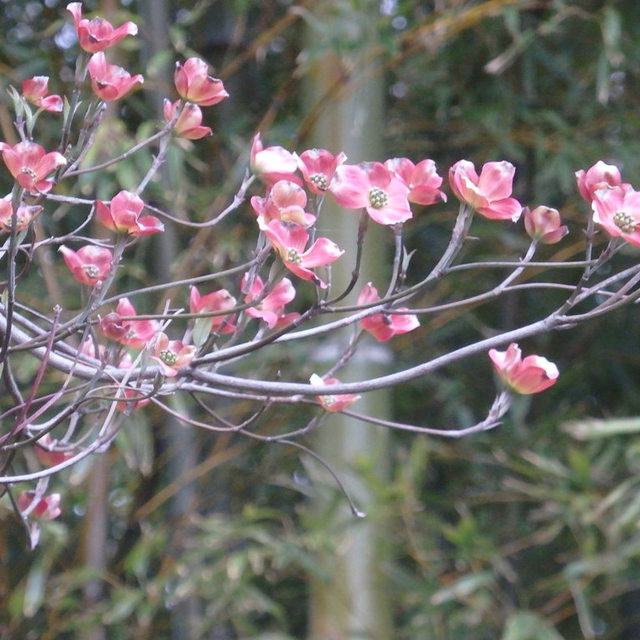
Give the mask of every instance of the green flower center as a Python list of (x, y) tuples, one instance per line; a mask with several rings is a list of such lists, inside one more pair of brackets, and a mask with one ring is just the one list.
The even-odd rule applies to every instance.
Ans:
[(178, 357), (176, 353), (169, 350), (162, 350), (159, 354), (159, 359), (169, 366), (174, 366), (177, 361)]
[(300, 255), (297, 250), (291, 248), (287, 250), (286, 261), (299, 265), (302, 263), (302, 259)]
[(337, 400), (336, 396), (332, 395), (327, 395), (323, 397), (322, 404), (326, 406), (332, 406), (336, 404)]
[(28, 167), (25, 166), (20, 169), (21, 173), (29, 175), (32, 179), (36, 179), (37, 178), (37, 174), (36, 173), (32, 168)]
[(315, 174), (310, 176), (309, 180), (320, 190), (324, 191), (329, 188), (329, 182), (324, 174)]
[(94, 265), (85, 265), (83, 268), (85, 272), (88, 277), (93, 279), (98, 278), (99, 274), (100, 275), (98, 267)]
[(380, 209), (388, 205), (388, 197), (385, 191), (377, 187), (372, 187), (369, 193), (369, 199), (371, 206), (375, 209)]
[(616, 226), (624, 233), (633, 233), (638, 225), (633, 216), (623, 211), (617, 211), (613, 216), (613, 221)]

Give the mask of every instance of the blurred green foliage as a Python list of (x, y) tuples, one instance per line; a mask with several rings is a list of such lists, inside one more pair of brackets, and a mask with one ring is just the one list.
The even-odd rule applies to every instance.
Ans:
[[(559, 363), (562, 374), (559, 384), (535, 399), (522, 398), (500, 428), (483, 435), (452, 442), (395, 433), (390, 451), (391, 480), (383, 485), (365, 468), (359, 470), (377, 500), (366, 508), (387, 523), (391, 557), (382, 559), (393, 595), (397, 639), (482, 640), (634, 639), (640, 637), (640, 498), (637, 489), (640, 466), (637, 426), (592, 433), (583, 417), (610, 418), (636, 414), (640, 344), (633, 310), (528, 344)], [(97, 628), (114, 640), (175, 637), (288, 639), (307, 637), (308, 577), (321, 581), (327, 576), (315, 559), (318, 553), (336, 553), (335, 533), (308, 509), (315, 490), (298, 451), (203, 432), (196, 435), (197, 460), (181, 481), (170, 468), (176, 452), (158, 413), (136, 415), (109, 454), (105, 567), (86, 566), (89, 467), (62, 474), (55, 487), (64, 494), (64, 517), (45, 525), (40, 546), (30, 554), (20, 525), (5, 513), (0, 530), (0, 639), (88, 639)], [(588, 211), (577, 195), (573, 173), (601, 159), (621, 165), (626, 179), (637, 185), (640, 166), (640, 5), (634, 0), (432, 0), (381, 0), (380, 49), (372, 63), (388, 85), (387, 156), (434, 157), (442, 171), (462, 156), (478, 162), (506, 158), (518, 166), (517, 198), (559, 208), (573, 232), (562, 249), (548, 248), (549, 256), (572, 258), (580, 249), (580, 234)], [(233, 97), (211, 117), (214, 138), (175, 149), (169, 160), (172, 183), (151, 185), (158, 199), (171, 198), (176, 214), (202, 221), (233, 195), (254, 129), (266, 126), (269, 141), (303, 149), (310, 115), (301, 112), (300, 84), (306, 63), (324, 51), (306, 48), (303, 29), (314, 27), (310, 2), (284, 1), (186, 2), (170, 1), (170, 38), (177, 57), (195, 54), (208, 58)], [(54, 92), (64, 92), (71, 78), (75, 56), (62, 1), (12, 3), (1, 1), (5, 22), (0, 41), (0, 76), (5, 87), (32, 75), (49, 73)], [(465, 427), (484, 411), (492, 388), (487, 363), (478, 360), (402, 387), (395, 394), (396, 417), (427, 426)], [(491, 309), (474, 309), (425, 321), (421, 330), (425, 344), (440, 351), (541, 313), (555, 303), (551, 295), (520, 294)], [(245, 239), (243, 230), (223, 235), (195, 234), (186, 253), (176, 257), (172, 272), (195, 275), (233, 261)], [(417, 269), (433, 262), (446, 242), (454, 204), (419, 214), (408, 241)], [(155, 116), (147, 94), (140, 92), (119, 109), (124, 127), (108, 132), (114, 152), (149, 132)], [(482, 260), (506, 251), (517, 257), (522, 237), (504, 225), (478, 222), (475, 255)], [(111, 192), (146, 165), (136, 158), (96, 184), (87, 179), (80, 190)], [(425, 304), (458, 292), (461, 297), (474, 283), (460, 277), (425, 294)], [(410, 338), (394, 342), (398, 363), (412, 364), (416, 358)], [(1, 137), (11, 143), (9, 102), (4, 91), (0, 100)], [(140, 46), (131, 41), (119, 53), (130, 67), (140, 65)], [(130, 282), (147, 281), (149, 256), (141, 252)], [(175, 57), (153, 58), (148, 71), (161, 88), (161, 68)], [(347, 55), (355, 43), (334, 33), (327, 43)], [(119, 18), (137, 17), (142, 0), (121, 3)], [(72, 214), (60, 209), (49, 224), (73, 225)], [(194, 490), (177, 512), (170, 504), (186, 486)], [(86, 2), (84, 10), (107, 9), (111, 3)], [(295, 414), (284, 414), (277, 419), (298, 427)], [(150, 36), (141, 23), (141, 43)], [(637, 260), (631, 250), (619, 260)]]

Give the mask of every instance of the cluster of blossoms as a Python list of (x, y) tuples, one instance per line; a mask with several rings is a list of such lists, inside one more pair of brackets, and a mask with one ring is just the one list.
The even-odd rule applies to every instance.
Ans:
[[(260, 191), (248, 200), (256, 221), (257, 247), (247, 268), (233, 270), (225, 287), (203, 292), (193, 282), (182, 291), (189, 319), (179, 337), (170, 337), (184, 312), (183, 308), (149, 317), (139, 314), (126, 291), (112, 297), (116, 308), (101, 310), (127, 248), (149, 235), (163, 233), (162, 212), (143, 200), (146, 180), (136, 189), (119, 191), (109, 200), (67, 198), (68, 205), (83, 204), (89, 212), (83, 226), (93, 219), (106, 236), (74, 249), (68, 244), (88, 241), (74, 233), (46, 241), (56, 246), (72, 276), (85, 288), (86, 308), (44, 347), (40, 340), (56, 331), (53, 321), (38, 335), (27, 320), (15, 331), (16, 341), (37, 343), (37, 349), (45, 349), (43, 371), (49, 357), (56, 356), (55, 366), (70, 373), (83, 366), (86, 378), (110, 384), (115, 391), (108, 411), (125, 417), (138, 408), (193, 383), (192, 392), (218, 392), (215, 363), (236, 358), (282, 338), (296, 339), (296, 329), (308, 319), (319, 317), (330, 305), (331, 265), (347, 253), (330, 238), (316, 235), (324, 198), (392, 230), (396, 239), (414, 215), (414, 209), (448, 202), (441, 177), (432, 159), (391, 158), (381, 162), (348, 163), (346, 154), (311, 148), (297, 154), (279, 146), (265, 146), (257, 133), (251, 145), (248, 174), (241, 189), (241, 203), (249, 186), (257, 181)], [(82, 157), (70, 143), (50, 152), (33, 140), (34, 123), (42, 112), (68, 118), (61, 130), (70, 131), (77, 104), (64, 110), (62, 97), (49, 94), (48, 77), (39, 76), (23, 81), (21, 93), (10, 91), (16, 107), (20, 143), (12, 145), (0, 141), (0, 154), (16, 185), (0, 202), (0, 229), (9, 235), (4, 250), (12, 270), (18, 248), (50, 199), (66, 200), (52, 191), (59, 181), (73, 176)], [(499, 289), (486, 293), (486, 300), (508, 288), (530, 261), (539, 244), (557, 244), (568, 232), (557, 209), (547, 206), (525, 207), (512, 195), (515, 167), (507, 161), (485, 163), (478, 173), (472, 161), (459, 160), (448, 171), (448, 187), (461, 204), (452, 239), (441, 261), (422, 284), (441, 278), (458, 254), (474, 214), (496, 221), (524, 222), (524, 228), (531, 240), (528, 251)], [(93, 101), (87, 108), (96, 110), (123, 97), (143, 83), (143, 78), (107, 62), (108, 49), (126, 37), (137, 35), (137, 26), (130, 21), (116, 28), (102, 18), (84, 19), (79, 1), (68, 4), (81, 49), (76, 79), (78, 91), (85, 86)], [(383, 343), (420, 328), (419, 312), (407, 306), (422, 289), (407, 287), (397, 272), (382, 296), (373, 282), (362, 282), (356, 274), (351, 285), (338, 301), (354, 290), (355, 306), (330, 310), (350, 315), (340, 324), (357, 327), (341, 361), (347, 361), (362, 335)], [(640, 246), (640, 193), (622, 181), (619, 169), (601, 162), (576, 174), (579, 191), (592, 208), (591, 229), (597, 224), (613, 238)], [(177, 100), (165, 98), (161, 135), (166, 142), (174, 135), (196, 141), (212, 133), (203, 123), (203, 108), (214, 106), (228, 97), (222, 81), (209, 75), (207, 62), (194, 57), (177, 64), (173, 77)], [(508, 393), (533, 394), (546, 390), (558, 380), (558, 368), (538, 354), (523, 357), (517, 343), (497, 338), (483, 346), (506, 389), (499, 397), (510, 397)], [(323, 376), (312, 373), (304, 394), (327, 413), (345, 411), (361, 397), (357, 392), (373, 389), (344, 385), (333, 374), (340, 366)], [(58, 493), (47, 496), (39, 490), (20, 493), (16, 504), (25, 516), (54, 519), (60, 513)], [(56, 468), (72, 463), (75, 452), (68, 442), (57, 442), (44, 432), (33, 447), (41, 465)], [(299, 388), (262, 380), (263, 387), (249, 379), (236, 395), (254, 401), (260, 391), (266, 407), (285, 393), (299, 393)], [(2, 304), (3, 333), (12, 337), (12, 322), (19, 314), (14, 305), (16, 273), (6, 278), (12, 294)], [(316, 303), (305, 311), (292, 311), (298, 285), (313, 288)], [(39, 435), (23, 410), (15, 430), (0, 441), (25, 433)], [(505, 411), (502, 399), (494, 416), (476, 429), (491, 428)], [(396, 246), (397, 265), (405, 248)], [(247, 340), (248, 327), (257, 327), (256, 333)], [(79, 346), (63, 341), (72, 334)], [(9, 349), (9, 338), (2, 348), (4, 357)], [(504, 352), (494, 348), (510, 342)]]

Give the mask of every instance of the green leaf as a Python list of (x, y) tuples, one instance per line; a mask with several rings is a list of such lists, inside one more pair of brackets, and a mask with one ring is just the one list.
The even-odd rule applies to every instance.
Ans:
[(562, 424), (561, 428), (578, 440), (586, 440), (623, 434), (630, 434), (640, 432), (640, 417), (628, 417), (630, 418), (606, 419), (589, 419), (572, 421)]
[(532, 612), (519, 612), (509, 617), (506, 623), (501, 640), (563, 640), (563, 637), (548, 623), (544, 619)]

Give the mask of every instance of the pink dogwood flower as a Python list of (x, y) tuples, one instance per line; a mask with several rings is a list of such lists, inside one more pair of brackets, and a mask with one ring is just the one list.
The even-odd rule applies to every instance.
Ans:
[(63, 256), (65, 262), (75, 278), (81, 283), (89, 286), (93, 286), (105, 280), (111, 268), (113, 260), (113, 254), (108, 248), (100, 247), (93, 245), (87, 245), (80, 248), (77, 252), (63, 245), (58, 250)]
[(42, 146), (32, 141), (22, 141), (13, 146), (0, 141), (0, 150), (7, 168), (21, 187), (32, 193), (47, 193), (53, 186), (55, 182), (46, 179), (59, 167), (67, 164), (67, 160), (58, 152), (46, 152)]
[[(144, 397), (142, 390), (135, 388), (120, 388), (119, 393), (120, 400), (116, 403), (116, 410), (121, 412), (130, 411), (146, 406), (150, 401), (149, 397)], [(117, 369), (131, 369), (133, 366), (133, 360), (129, 353), (125, 353), (120, 359), (117, 365)]]
[(449, 183), (454, 193), (459, 200), (466, 203), (483, 216), (489, 219), (518, 221), (523, 208), (517, 200), (511, 197), (513, 179), (516, 168), (510, 163), (505, 161), (497, 162), (489, 162), (484, 164), (479, 177), (474, 166), (470, 161), (460, 160), (449, 169)]
[(358, 165), (342, 165), (337, 168), (330, 189), (338, 203), (345, 208), (352, 209), (365, 208), (370, 217), (375, 221), (384, 225), (391, 225), (404, 222), (413, 217), (408, 200), (409, 187), (392, 172), (379, 162)]
[(130, 21), (123, 23), (120, 27), (114, 28), (112, 24), (106, 20), (99, 17), (91, 19), (82, 18), (82, 3), (78, 2), (73, 2), (68, 4), (66, 8), (72, 15), (80, 47), (86, 51), (92, 53), (101, 52), (115, 44), (129, 35), (134, 36), (138, 33), (137, 25)]
[(325, 149), (311, 149), (305, 151), (298, 156), (294, 153), (299, 169), (308, 188), (315, 194), (323, 194), (329, 189), (337, 168), (346, 161), (346, 155), (342, 152), (335, 156)]
[(127, 297), (119, 299), (115, 312), (109, 313), (100, 320), (100, 328), (103, 335), (123, 345), (138, 349), (147, 345), (158, 332), (159, 328), (157, 321), (148, 319), (142, 320), (131, 319), (138, 314)]
[(592, 204), (594, 221), (599, 224), (613, 237), (620, 237), (633, 245), (640, 246), (640, 192), (636, 191), (627, 183), (622, 185), (599, 189), (594, 192)]
[[(198, 106), (188, 101), (184, 106), (173, 127), (173, 132), (177, 135), (189, 139), (196, 140), (212, 134), (211, 128), (202, 125), (202, 111)], [(179, 100), (172, 102), (165, 98), (163, 105), (163, 111), (164, 119), (169, 123), (174, 117), (177, 109), (182, 102)]]
[[(334, 412), (338, 412), (342, 411), (350, 406), (360, 399), (361, 395), (351, 394), (340, 394), (336, 395), (320, 395), (316, 397), (320, 405), (327, 411)], [(328, 378), (323, 378), (314, 373), (310, 378), (310, 383), (315, 386), (327, 386), (340, 384), (340, 380), (332, 377)]]
[[(407, 333), (417, 328), (420, 324), (416, 315), (412, 314), (393, 314), (375, 313), (360, 320), (361, 327), (372, 335), (377, 341), (387, 341), (396, 335)], [(357, 301), (359, 305), (363, 305), (378, 302), (380, 298), (376, 288), (371, 283), (367, 283), (363, 288), (358, 297)], [(407, 309), (399, 307), (398, 311), (403, 311)]]
[(127, 233), (133, 236), (140, 236), (163, 232), (165, 227), (156, 216), (140, 216), (145, 204), (143, 200), (135, 193), (124, 190), (114, 196), (109, 205), (96, 200), (96, 219), (108, 229), (120, 233)]
[(260, 229), (267, 237), (287, 268), (293, 273), (304, 280), (311, 281), (322, 288), (327, 288), (327, 284), (323, 281), (311, 270), (316, 267), (327, 265), (338, 259), (344, 252), (330, 239), (323, 237), (317, 239), (312, 246), (304, 250), (309, 240), (309, 233), (303, 228), (299, 226), (290, 226), (278, 220), (273, 220), (268, 223), (261, 218), (257, 218)]
[[(247, 308), (246, 313), (251, 317), (264, 320), (269, 328), (288, 324), (300, 315), (297, 313), (285, 314), (284, 307), (295, 298), (296, 292), (289, 278), (284, 278), (268, 293), (262, 298), (265, 286), (261, 278), (256, 275), (251, 282), (245, 297), (245, 302), (259, 301), (256, 306)], [(249, 274), (244, 274), (241, 285), (243, 291), (247, 286)]]
[(88, 71), (91, 78), (92, 91), (100, 98), (106, 102), (118, 100), (131, 91), (135, 86), (144, 82), (143, 76), (139, 74), (132, 76), (123, 68), (117, 65), (107, 64), (104, 52), (98, 52), (91, 56), (88, 65)]
[(561, 218), (559, 213), (556, 209), (545, 206), (539, 206), (531, 210), (527, 207), (524, 208), (523, 213), (525, 229), (528, 235), (535, 241), (540, 241), (545, 244), (554, 244), (558, 242), (570, 232), (567, 226), (561, 224)]
[[(61, 510), (59, 506), (61, 501), (61, 497), (59, 493), (53, 493), (47, 496), (43, 496), (38, 498), (36, 492), (32, 490), (27, 490), (18, 494), (16, 501), (19, 510), (23, 513), (30, 509), (29, 516), (43, 520), (52, 520), (61, 515)], [(38, 501), (33, 507), (34, 500)]]
[(384, 163), (386, 168), (394, 173), (409, 189), (407, 197), (410, 202), (423, 205), (429, 205), (448, 201), (445, 193), (439, 189), (443, 181), (442, 177), (437, 174), (435, 162), (430, 159), (425, 159), (416, 164), (406, 158), (394, 158), (388, 160)]
[[(194, 314), (201, 313), (226, 312), (231, 312), (237, 304), (235, 297), (230, 294), (225, 288), (205, 295), (201, 295), (196, 287), (192, 286), (190, 290), (190, 313)], [(229, 313), (224, 315), (212, 316), (209, 319), (211, 323), (210, 331), (222, 334), (228, 334), (232, 333), (237, 329), (234, 323), (235, 317)]]
[(192, 345), (184, 345), (182, 341), (178, 340), (170, 340), (165, 333), (160, 332), (157, 337), (154, 348), (154, 354), (153, 359), (159, 363), (165, 376), (169, 377), (173, 377), (178, 374), (178, 370), (189, 365), (194, 358), (196, 353), (196, 347)]
[(229, 96), (225, 89), (222, 81), (209, 75), (207, 62), (199, 58), (193, 57), (186, 60), (183, 65), (176, 63), (176, 69), (174, 75), (174, 81), (178, 94), (184, 99), (201, 106), (212, 106), (220, 102)]
[(295, 157), (292, 153), (280, 146), (273, 146), (265, 148), (262, 143), (260, 133), (257, 133), (253, 139), (252, 146), (250, 152), (250, 168), (253, 174), (270, 186), (280, 180), (288, 180), (297, 184), (301, 181), (294, 175), (297, 169), (298, 165)]
[(62, 98), (58, 95), (49, 95), (48, 86), (49, 77), (45, 76), (35, 76), (22, 82), (22, 94), (24, 98), (32, 104), (49, 112), (61, 112), (63, 108), (63, 103)]
[[(19, 205), (16, 214), (16, 231), (21, 231), (27, 228), (34, 218), (43, 210), (43, 206), (31, 205)], [(0, 229), (6, 232), (12, 232), (13, 208), (11, 201), (11, 196), (10, 194), (4, 198), (0, 199)]]
[(305, 211), (307, 203), (307, 195), (303, 188), (297, 184), (288, 180), (279, 180), (269, 188), (265, 197), (253, 196), (250, 201), (253, 209), (257, 216), (261, 217), (267, 222), (274, 220), (280, 220), (305, 227), (311, 226), (316, 220), (315, 216)]
[(61, 463), (71, 458), (74, 454), (70, 451), (57, 448), (57, 441), (53, 440), (49, 434), (44, 434), (35, 444), (34, 451), (39, 462), (46, 466), (53, 466)]
[(619, 186), (623, 183), (619, 168), (614, 165), (609, 165), (602, 161), (598, 161), (597, 163), (587, 170), (580, 170), (575, 173), (578, 188), (582, 198), (591, 204), (595, 191), (603, 188)]
[(530, 355), (522, 359), (521, 351), (516, 343), (511, 343), (506, 351), (489, 350), (488, 354), (499, 376), (509, 387), (518, 393), (527, 395), (541, 392), (552, 386), (557, 381), (559, 374), (557, 366), (545, 358), (537, 355)]

